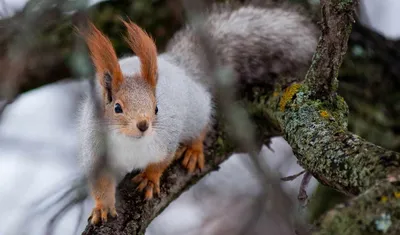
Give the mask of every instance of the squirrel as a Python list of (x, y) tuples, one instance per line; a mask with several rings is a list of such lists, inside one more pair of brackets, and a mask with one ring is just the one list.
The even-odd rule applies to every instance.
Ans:
[[(144, 192), (145, 199), (149, 200), (160, 193), (160, 177), (174, 159), (182, 157), (182, 163), (189, 173), (204, 167), (203, 143), (211, 124), (214, 111), (212, 85), (207, 82), (202, 50), (198, 46), (196, 34), (193, 27), (189, 24), (175, 34), (167, 45), (165, 52), (159, 54), (152, 37), (137, 25), (129, 20), (120, 19), (127, 29), (126, 42), (136, 55), (118, 59), (110, 40), (91, 23), (85, 37), (96, 72), (95, 97), (89, 95), (84, 99), (79, 112), (79, 131), (81, 135), (80, 154), (81, 165), (87, 174), (92, 169), (103, 147), (107, 146), (107, 159), (112, 171), (100, 173), (90, 184), (92, 197), (96, 201), (91, 217), (91, 224), (106, 222), (109, 214), (113, 217), (117, 216), (115, 205), (115, 193), (117, 181), (117, 174), (125, 174), (137, 169), (143, 170), (131, 180), (139, 184), (137, 189)], [(214, 5), (206, 14), (205, 22), (207, 32), (213, 41), (219, 61), (233, 67), (240, 79), (267, 79), (271, 74), (292, 73), (309, 65), (317, 43), (316, 28), (312, 22), (298, 11), (285, 7), (267, 8), (249, 5), (234, 8), (227, 5), (220, 6)], [(95, 103), (93, 99), (98, 99), (102, 116), (102, 122), (97, 121), (96, 116)], [(107, 143), (98, 138), (100, 124), (105, 130)]]

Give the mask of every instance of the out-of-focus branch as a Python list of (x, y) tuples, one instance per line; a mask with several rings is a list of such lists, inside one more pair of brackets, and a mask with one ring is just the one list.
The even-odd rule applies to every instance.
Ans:
[(400, 94), (400, 40), (394, 41), (388, 40), (378, 33), (358, 23), (354, 25), (349, 44), (349, 52), (345, 58), (339, 74), (340, 85), (339, 86), (339, 93), (345, 98), (351, 112), (349, 118), (349, 129), (366, 139), (376, 144), (396, 151), (400, 151), (400, 123), (397, 121), (400, 114), (400, 101), (398, 98)]
[[(12, 101), (21, 93), (64, 79), (78, 76), (74, 72), (71, 64), (80, 63), (74, 52), (76, 37), (73, 28), (80, 19), (80, 10), (88, 1), (66, 1), (54, 0), (50, 1), (38, 0), (30, 0), (24, 8), (11, 17), (0, 20), (0, 69), (2, 73), (0, 80), (0, 100), (6, 99)], [(109, 27), (110, 23), (117, 22), (118, 16), (126, 15), (136, 22), (146, 21), (146, 29), (157, 38), (158, 47), (161, 48), (181, 24), (179, 1), (175, 0), (154, 2), (139, 0), (133, 1), (127, 0), (119, 1), (106, 1), (98, 3), (84, 10), (96, 24), (106, 32), (113, 41), (119, 54), (128, 52), (129, 48), (122, 46), (120, 37), (123, 27)], [(139, 7), (134, 7), (136, 3)], [(162, 27), (159, 22), (163, 22)], [(148, 18), (151, 18), (150, 24)]]
[[(33, 0), (32, 3), (27, 5), (21, 12), (17, 12), (12, 18), (7, 18), (0, 21), (0, 68), (3, 74), (0, 79), (0, 99), (14, 100), (21, 92), (28, 90), (68, 77), (70, 74), (65, 63), (60, 62), (64, 60), (61, 49), (57, 48), (51, 38), (45, 38), (45, 32), (52, 31), (59, 25), (62, 20), (63, 15), (62, 10), (64, 5), (59, 1), (49, 2), (41, 4), (42, 8), (39, 12), (33, 9), (35, 5)], [(55, 4), (51, 7), (48, 7), (52, 4)]]
[(239, 234), (244, 234), (248, 232), (258, 218), (264, 211), (262, 205), (273, 202), (273, 206), (269, 207), (268, 211), (278, 217), (281, 222), (284, 229), (280, 230), (280, 234), (285, 234), (284, 230), (289, 231), (295, 231), (290, 216), (294, 205), (288, 198), (280, 186), (280, 180), (276, 171), (264, 166), (259, 157), (261, 143), (256, 140), (257, 138), (254, 125), (251, 121), (244, 107), (236, 103), (236, 96), (237, 92), (235, 88), (235, 73), (232, 68), (226, 67), (218, 63), (218, 56), (215, 52), (213, 41), (208, 39), (213, 38), (207, 32), (208, 25), (202, 23), (201, 15), (198, 11), (202, 8), (201, 4), (187, 0), (183, 2), (187, 13), (190, 17), (191, 25), (197, 25), (196, 31), (196, 36), (199, 40), (199, 46), (203, 52), (205, 57), (204, 59), (207, 65), (207, 77), (213, 81), (215, 86), (215, 98), (218, 110), (224, 116), (220, 121), (227, 124), (225, 130), (229, 136), (233, 141), (235, 146), (242, 151), (249, 154), (254, 166), (258, 181), (264, 186), (263, 192), (260, 196), (257, 204), (261, 205), (254, 209), (259, 212), (249, 219), (247, 223)]

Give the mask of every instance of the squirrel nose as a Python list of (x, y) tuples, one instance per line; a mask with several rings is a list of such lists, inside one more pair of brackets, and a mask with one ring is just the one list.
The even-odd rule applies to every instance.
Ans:
[(137, 123), (137, 127), (141, 132), (145, 132), (148, 128), (149, 126), (147, 121), (139, 121), (141, 122)]

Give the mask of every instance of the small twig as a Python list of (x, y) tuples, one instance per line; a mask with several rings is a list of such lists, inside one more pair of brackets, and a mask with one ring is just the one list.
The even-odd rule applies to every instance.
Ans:
[(297, 197), (299, 201), (303, 206), (303, 207), (307, 205), (308, 201), (308, 196), (306, 190), (307, 187), (309, 183), (312, 176), (313, 175), (309, 172), (305, 172), (305, 173), (302, 180), (299, 191), (298, 197)]
[[(81, 177), (72, 181), (69, 181), (64, 184), (60, 185), (47, 193), (43, 196), (38, 199), (33, 201), (28, 208), (29, 213), (23, 220), (21, 226), (18, 228), (20, 235), (27, 226), (26, 225), (33, 222), (37, 218), (41, 218), (43, 214), (60, 205), (65, 205), (56, 211), (54, 216), (48, 221), (47, 234), (49, 234), (53, 231), (54, 227), (61, 217), (69, 210), (75, 205), (79, 205), (83, 206), (83, 202), (88, 196), (86, 188), (86, 183)], [(55, 197), (53, 196), (58, 192), (59, 192), (66, 187), (68, 187), (65, 191)]]
[[(78, 179), (73, 182), (69, 182), (70, 186), (70, 188), (68, 189), (54, 200), (53, 202), (41, 209), (33, 212), (36, 214), (39, 214), (44, 213), (54, 206), (61, 203), (76, 192), (77, 192), (83, 188), (81, 187), (85, 187), (85, 183), (83, 179)], [(49, 198), (53, 195), (60, 191), (64, 186), (59, 187), (61, 188), (56, 188), (52, 191), (48, 193), (44, 196), (39, 199), (40, 200), (35, 200), (32, 204), (32, 208), (37, 208), (42, 204), (48, 200), (45, 200)]]
[(74, 233), (72, 234), (79, 234), (79, 230), (80, 226), (83, 222), (84, 212), (85, 206), (84, 208), (84, 203), (80, 203), (80, 206), (79, 215), (77, 219), (77, 222)]
[(50, 220), (47, 224), (47, 228), (46, 233), (48, 235), (52, 235), (53, 233), (54, 228), (56, 224), (62, 216), (74, 206), (80, 204), (78, 203), (82, 203), (86, 198), (87, 194), (80, 194), (82, 195), (78, 195), (71, 200), (66, 203)]
[(297, 178), (301, 175), (307, 171), (304, 170), (296, 174), (284, 177), (281, 178), (282, 181), (292, 181)]

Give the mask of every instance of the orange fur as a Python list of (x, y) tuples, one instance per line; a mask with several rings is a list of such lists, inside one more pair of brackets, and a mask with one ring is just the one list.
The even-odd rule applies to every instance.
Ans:
[(115, 91), (119, 88), (123, 81), (123, 76), (119, 65), (117, 56), (110, 40), (96, 28), (94, 24), (88, 21), (89, 28), (89, 32), (85, 36), (86, 41), (90, 51), (92, 60), (96, 68), (97, 73), (100, 75), (100, 84), (104, 87), (106, 87), (104, 76), (105, 73), (109, 73), (112, 77), (112, 90)]
[(118, 216), (115, 207), (115, 182), (113, 178), (107, 173), (102, 173), (98, 178), (93, 181), (91, 185), (92, 187), (91, 192), (92, 196), (95, 201), (95, 206), (92, 212), (91, 219), (91, 224), (97, 224), (101, 221), (106, 222), (109, 214), (113, 217)]
[(204, 150), (203, 143), (207, 133), (208, 128), (205, 128), (202, 132), (198, 138), (189, 143), (185, 143), (176, 151), (175, 155), (175, 159), (179, 159), (179, 158), (183, 157), (182, 164), (188, 171), (190, 173), (194, 172), (195, 168), (196, 170), (196, 165), (201, 171), (204, 167)]
[(157, 51), (156, 46), (152, 38), (144, 31), (137, 25), (131, 21), (127, 22), (121, 19), (127, 28), (127, 37), (125, 38), (127, 42), (135, 54), (139, 57), (141, 64), (141, 74), (144, 79), (154, 88), (155, 88), (157, 80)]
[(159, 195), (160, 193), (160, 179), (163, 173), (171, 163), (173, 158), (169, 157), (166, 159), (158, 163), (149, 164), (145, 169), (144, 171), (140, 173), (132, 179), (134, 183), (139, 183), (138, 190), (141, 191), (145, 190), (145, 200), (149, 200), (153, 198), (153, 194)]

